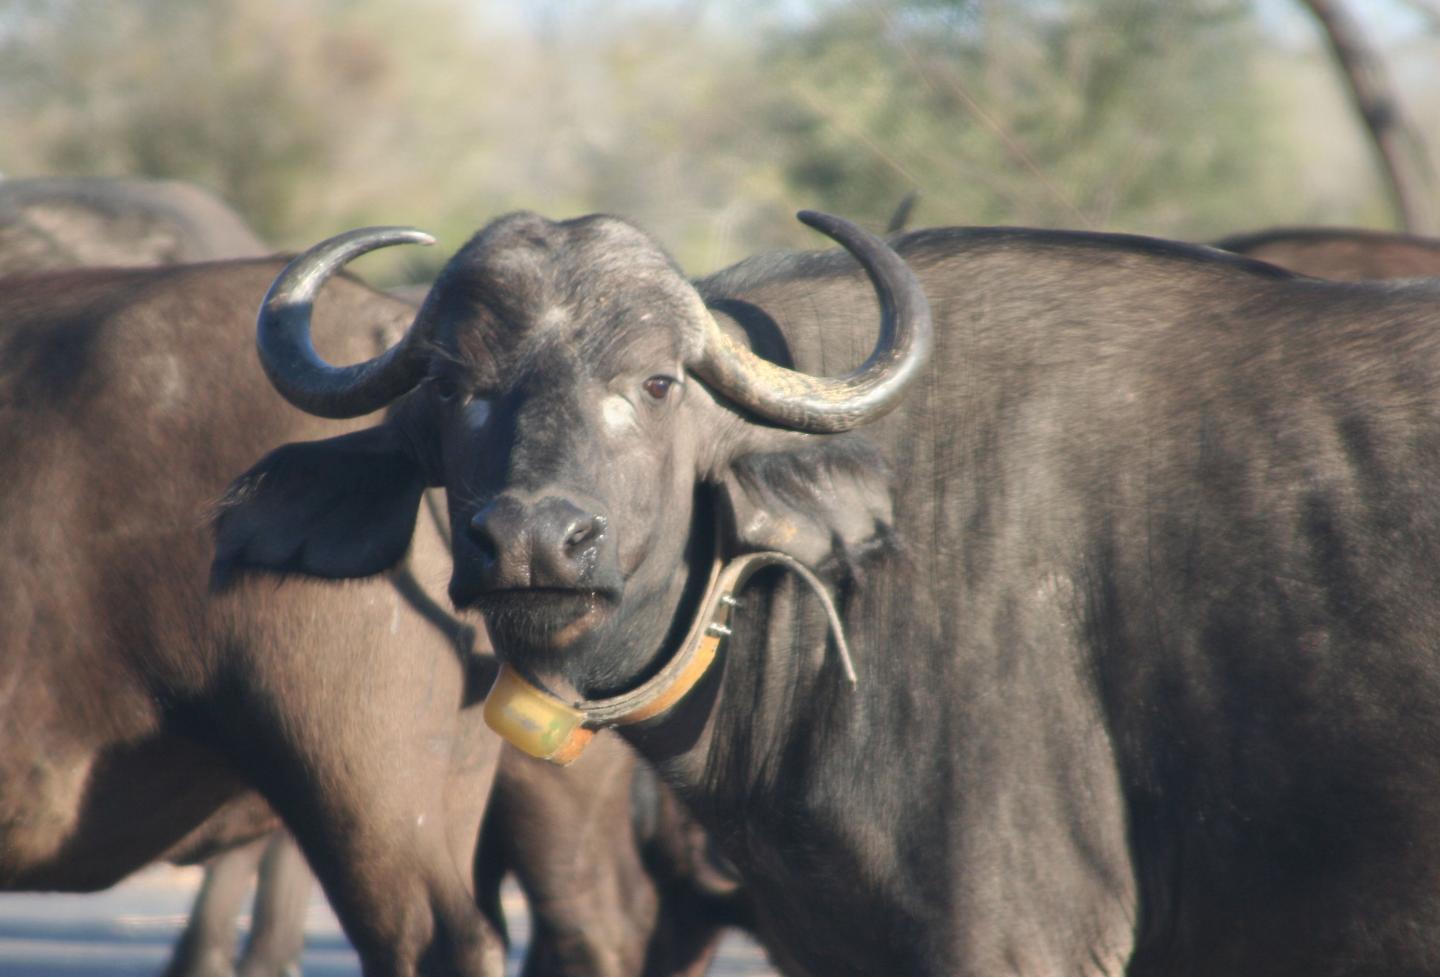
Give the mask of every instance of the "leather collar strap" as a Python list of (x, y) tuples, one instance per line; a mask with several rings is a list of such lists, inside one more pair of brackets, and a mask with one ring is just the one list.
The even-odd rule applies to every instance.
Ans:
[(840, 618), (828, 591), (809, 568), (781, 552), (761, 552), (742, 555), (726, 563), (717, 558), (712, 564), (706, 592), (689, 633), (669, 661), (650, 679), (630, 691), (608, 698), (568, 703), (522, 676), (511, 666), (503, 663), (484, 706), (484, 718), (489, 726), (523, 752), (564, 766), (575, 760), (598, 728), (644, 722), (668, 711), (695, 686), (713, 664), (721, 641), (730, 634), (731, 613), (739, 605), (734, 596), (753, 573), (767, 566), (781, 566), (800, 576), (822, 602), (846, 677), (853, 687), (857, 681)]

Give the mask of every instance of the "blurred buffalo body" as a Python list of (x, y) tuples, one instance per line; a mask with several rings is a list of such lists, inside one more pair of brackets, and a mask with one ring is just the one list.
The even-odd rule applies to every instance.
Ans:
[(1440, 276), (1440, 240), (1402, 233), (1340, 228), (1305, 227), (1301, 228), (1278, 228), (1227, 237), (1215, 242), (1217, 248), (1265, 261), (1299, 273), (1318, 277), (1345, 280), (1412, 278)]
[[(488, 687), (488, 660), (471, 654), (472, 632), (406, 594), (446, 565), (444, 541), (421, 533), (405, 565), (376, 580), (344, 585), (306, 584), (291, 593), (260, 585), (217, 597), (209, 595), (207, 513), (224, 491), (229, 469), (278, 436), (307, 436), (314, 422), (275, 402), (253, 353), (254, 310), (280, 263), (255, 260), (154, 269), (95, 269), (15, 276), (0, 281), (0, 450), (8, 472), (0, 489), (0, 588), (8, 595), (0, 622), (0, 842), (0, 888), (89, 890), (104, 887), (165, 854), (254, 786), (292, 829), (371, 974), (408, 974), (424, 960), (459, 974), (494, 973), (500, 945), (474, 904), (469, 867), (499, 745), (463, 707)], [(362, 356), (376, 341), (339, 325), (355, 319), (402, 325), (414, 310), (352, 281), (337, 282), (330, 344)]]
[(208, 191), (185, 182), (91, 178), (0, 179), (0, 275), (69, 267), (98, 266), (149, 266), (266, 255), (272, 251), (239, 216)]

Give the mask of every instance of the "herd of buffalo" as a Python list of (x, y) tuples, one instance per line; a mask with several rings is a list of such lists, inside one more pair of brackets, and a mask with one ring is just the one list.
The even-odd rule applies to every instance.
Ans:
[[(694, 281), (645, 232), (616, 217), (503, 216), (477, 232), (421, 293), (376, 291), (342, 269), (365, 251), (430, 240), (409, 227), (352, 230), (287, 261), (198, 188), (135, 181), (0, 180), (0, 890), (98, 890), (157, 860), (206, 863), (206, 881), (168, 977), (280, 977), (295, 970), (313, 871), (370, 977), (499, 977), (505, 964), (501, 880), (517, 879), (533, 917), (526, 976), (702, 974), (727, 927), (750, 930), (785, 975), (1440, 975), (1440, 242), (1380, 232), (1294, 228), (1199, 245), (1126, 235), (1009, 228), (935, 228), (878, 236), (825, 213), (799, 215), (838, 249), (763, 254)], [(233, 918), (258, 869), (254, 933), (237, 954)]]

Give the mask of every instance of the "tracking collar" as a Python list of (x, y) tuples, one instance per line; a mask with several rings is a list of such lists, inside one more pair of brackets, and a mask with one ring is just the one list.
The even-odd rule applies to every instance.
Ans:
[(668, 711), (696, 685), (714, 663), (721, 641), (732, 632), (729, 624), (733, 610), (740, 606), (735, 595), (752, 574), (767, 566), (780, 566), (797, 574), (821, 600), (847, 679), (853, 688), (857, 681), (839, 615), (825, 586), (808, 567), (786, 554), (771, 551), (745, 554), (726, 563), (718, 557), (712, 562), (706, 591), (689, 632), (670, 660), (651, 678), (630, 691), (608, 698), (567, 703), (549, 691), (525, 678), (509, 664), (502, 664), (485, 703), (483, 716), (488, 726), (524, 753), (564, 766), (577, 758), (598, 728), (644, 722)]

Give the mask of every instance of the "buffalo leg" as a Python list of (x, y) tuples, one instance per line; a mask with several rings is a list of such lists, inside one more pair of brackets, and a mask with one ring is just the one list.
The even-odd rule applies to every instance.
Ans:
[[(343, 587), (288, 586), (277, 590), (267, 582), (246, 582), (214, 603), (214, 614), (224, 613), (228, 599), (244, 599), (248, 587), (264, 588), (277, 630), (266, 640), (255, 640), (200, 715), (236, 768), (259, 789), (293, 833), (358, 954), (366, 977), (487, 977), (503, 972), (501, 939), (476, 906), (471, 875), (474, 844), (498, 755), (498, 740), (483, 729), (477, 709), (462, 709), (470, 695), (463, 658), (392, 589), (375, 586), (373, 600), (361, 601)], [(330, 642), (346, 654), (317, 655), (289, 644), (281, 628), (294, 601), (296, 616), (324, 622)]]
[[(634, 760), (627, 747), (612, 735), (600, 736), (574, 765), (561, 770), (506, 748), (492, 799), (482, 847), (494, 861), (493, 848), (501, 848), (499, 859), (516, 875), (530, 906), (533, 929), (522, 972), (525, 977), (618, 977), (625, 974), (666, 972), (664, 968), (644, 968), (660, 912), (659, 892), (641, 862), (631, 818), (631, 778)], [(485, 864), (481, 874), (497, 875), (496, 867)]]
[(268, 843), (258, 873), (250, 936), (236, 970), (237, 977), (298, 977), (300, 956), (303, 950), (306, 910), (312, 886), (313, 877), (301, 851), (289, 834), (282, 831), (275, 834)]
[(173, 949), (170, 961), (164, 972), (164, 977), (229, 977), (234, 973), (233, 964), (236, 948), (236, 922), (266, 844), (265, 838), (217, 855), (206, 863), (203, 881), (191, 911), (187, 926)]

